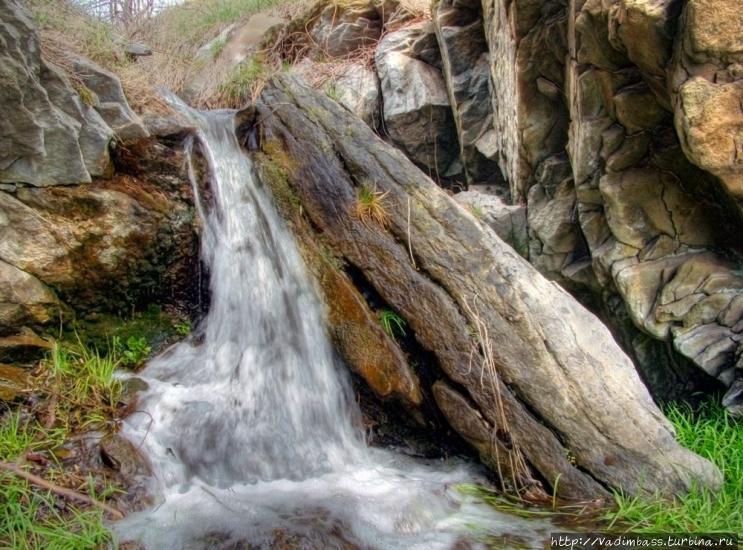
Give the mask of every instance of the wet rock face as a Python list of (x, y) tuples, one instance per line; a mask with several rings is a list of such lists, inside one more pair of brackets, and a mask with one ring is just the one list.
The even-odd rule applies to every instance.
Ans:
[[(741, 125), (740, 18), (731, 14), (738, 9), (736, 1), (685, 3), (672, 0), (573, 1), (568, 3), (484, 1), (485, 34), (491, 56), (495, 128), (502, 132), (499, 163), (510, 184), (513, 196), (525, 198), (529, 215), (530, 261), (548, 276), (573, 291), (601, 294), (612, 319), (623, 319), (632, 326), (615, 326), (643, 372), (657, 371), (646, 379), (658, 397), (674, 394), (657, 372), (667, 372), (668, 381), (680, 375), (675, 365), (688, 360), (699, 368), (699, 383), (709, 374), (727, 387), (741, 377), (741, 313), (736, 306), (741, 293), (739, 235), (742, 228), (739, 206)], [(664, 341), (673, 352), (662, 351)], [(614, 295), (623, 302), (617, 308)]]
[[(632, 492), (657, 491), (670, 494), (688, 487), (694, 480), (713, 486), (719, 482), (719, 473), (708, 463), (677, 445), (670, 427), (653, 402), (630, 361), (619, 348), (603, 324), (554, 283), (549, 282), (499, 238), (440, 189), (397, 150), (381, 141), (367, 126), (326, 97), (317, 94), (284, 75), (266, 86), (257, 107), (259, 124), (270, 143), (277, 142), (296, 167), (286, 178), (312, 228), (344, 263), (360, 273), (388, 305), (405, 318), (418, 343), (431, 357), (441, 383), (428, 388), (450, 423), (502, 476), (504, 484), (539, 489), (538, 477), (551, 486), (559, 475), (558, 493), (569, 498), (605, 497), (604, 484)], [(357, 189), (365, 181), (377, 181), (390, 222), (382, 226), (357, 217), (356, 213)], [(264, 148), (269, 156), (278, 154)]]
[[(3, 333), (11, 333), (23, 326), (38, 328), (70, 318), (73, 310), (80, 312), (95, 310), (121, 311), (150, 300), (184, 300), (198, 276), (198, 247), (190, 188), (179, 151), (180, 134), (171, 138), (149, 138), (133, 143), (115, 159), (121, 170), (108, 180), (97, 180), (84, 186), (16, 187), (13, 192), (0, 192), (0, 323)], [(133, 155), (138, 160), (128, 160), (127, 155)]]

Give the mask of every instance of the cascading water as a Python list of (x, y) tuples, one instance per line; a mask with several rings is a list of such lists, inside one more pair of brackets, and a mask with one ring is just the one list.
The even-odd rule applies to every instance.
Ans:
[(210, 312), (194, 334), (151, 362), (140, 376), (149, 386), (139, 405), (146, 413), (131, 416), (124, 432), (151, 460), (159, 506), (130, 516), (115, 526), (122, 540), (136, 541), (151, 549), (269, 547), (287, 540), (299, 541), (303, 548), (361, 547), (370, 548), (447, 548), (463, 536), (471, 537), (473, 523), (485, 532), (512, 533), (535, 543), (542, 538), (533, 523), (500, 514), (463, 499), (453, 486), (476, 478), (471, 471), (438, 463), (435, 467), (386, 451), (367, 448), (353, 421), (359, 414), (344, 375), (336, 366), (323, 326), (322, 310), (305, 273), (296, 246), (268, 196), (258, 185), (249, 160), (241, 151), (234, 133), (234, 112), (187, 113), (201, 131), (191, 147), (199, 147), (209, 166), (212, 201), (203, 205), (191, 164), (197, 207), (204, 222), (201, 254), (210, 271), (211, 299)]

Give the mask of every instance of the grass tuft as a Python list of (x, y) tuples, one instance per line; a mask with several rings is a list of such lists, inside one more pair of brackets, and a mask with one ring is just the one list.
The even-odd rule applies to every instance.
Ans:
[(215, 100), (217, 105), (227, 106), (237, 108), (244, 106), (248, 102), (253, 101), (257, 98), (271, 73), (257, 57), (253, 57), (234, 68), (226, 81), (219, 85), (217, 97)]
[(389, 309), (384, 309), (379, 312), (379, 317), (380, 323), (383, 329), (388, 336), (394, 339), (400, 336), (404, 337), (406, 334), (405, 330), (406, 324), (405, 319), (395, 312)]
[(389, 227), (391, 220), (387, 208), (385, 200), (390, 191), (382, 192), (377, 190), (376, 185), (372, 186), (367, 183), (363, 183), (357, 190), (357, 197), (355, 209), (355, 213), (357, 218), (366, 224), (370, 222), (374, 223), (384, 228)]

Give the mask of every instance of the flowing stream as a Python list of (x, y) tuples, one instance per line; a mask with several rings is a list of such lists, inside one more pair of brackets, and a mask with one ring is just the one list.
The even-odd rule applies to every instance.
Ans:
[(209, 314), (191, 336), (151, 361), (140, 376), (150, 386), (141, 397), (140, 408), (147, 413), (130, 416), (123, 433), (142, 448), (152, 464), (156, 507), (131, 515), (114, 527), (122, 541), (137, 541), (149, 549), (288, 547), (315, 548), (449, 548), (462, 538), (474, 543), (489, 535), (517, 535), (524, 547), (540, 547), (548, 526), (499, 513), (459, 494), (456, 485), (479, 480), (473, 468), (439, 461), (425, 463), (394, 452), (366, 447), (357, 421), (360, 415), (342, 367), (336, 363), (324, 329), (322, 310), (294, 242), (267, 194), (261, 187), (234, 134), (234, 111), (199, 112), (186, 111), (200, 131), (189, 147), (198, 148), (209, 164), (210, 201), (201, 198), (192, 163), (191, 172), (197, 207), (204, 223), (201, 254), (210, 271), (211, 304)]

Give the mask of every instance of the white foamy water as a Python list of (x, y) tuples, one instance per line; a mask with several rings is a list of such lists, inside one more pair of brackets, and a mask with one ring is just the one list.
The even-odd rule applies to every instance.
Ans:
[(153, 491), (159, 499), (155, 507), (129, 516), (114, 526), (122, 541), (136, 541), (151, 549), (272, 547), (286, 543), (299, 548), (449, 548), (462, 538), (474, 543), (485, 535), (513, 534), (522, 538), (525, 546), (540, 547), (549, 526), (497, 513), (460, 495), (455, 485), (479, 480), (470, 468), (440, 461), (424, 463), (387, 451), (367, 448), (355, 421), (360, 416), (343, 369), (336, 363), (324, 329), (322, 309), (307, 276), (295, 243), (234, 137), (234, 112), (188, 113), (201, 130), (191, 147), (198, 147), (209, 163), (211, 200), (206, 204), (193, 177), (197, 206), (204, 223), (201, 254), (210, 271), (211, 303), (209, 313), (193, 335), (150, 362), (140, 377), (150, 385), (140, 401), (139, 412), (128, 419), (123, 434), (140, 447), (153, 464)]

